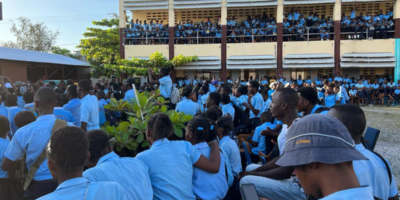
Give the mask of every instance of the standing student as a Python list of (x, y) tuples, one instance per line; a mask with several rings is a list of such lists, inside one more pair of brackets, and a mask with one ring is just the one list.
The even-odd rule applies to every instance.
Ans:
[(175, 109), (178, 112), (182, 112), (186, 114), (187, 115), (191, 115), (192, 117), (196, 114), (199, 113), (200, 109), (199, 104), (195, 103), (192, 99), (193, 94), (195, 94), (192, 91), (192, 87), (187, 85), (183, 91), (183, 96), (186, 97), (185, 99), (178, 103)]
[(68, 122), (74, 123), (75, 121), (71, 112), (62, 109), (63, 103), (62, 96), (61, 94), (57, 94), (57, 105), (54, 109), (54, 114), (56, 117), (57, 118), (65, 121)]
[(4, 94), (5, 93), (0, 92), (0, 115), (7, 117), (8, 117), (8, 110), (4, 105), (4, 101), (6, 97)]
[[(169, 74), (169, 69), (167, 68), (161, 68), (159, 72), (160, 77), (159, 79), (155, 79), (153, 76), (153, 72), (152, 69), (150, 69), (148, 70), (149, 76), (149, 83), (152, 84), (156, 84), (159, 86), (161, 97), (162, 95), (165, 99), (169, 99), (171, 98), (172, 86), (172, 80)], [(172, 110), (175, 107), (171, 102), (169, 105)]]
[(130, 103), (132, 103), (134, 101), (135, 97), (134, 91), (132, 86), (135, 82), (133, 78), (129, 78), (129, 79), (125, 81), (124, 86), (126, 92), (125, 92), (124, 96), (124, 100)]
[[(0, 116), (0, 162), (3, 162), (4, 157), (4, 153), (6, 150), (9, 144), (9, 140), (7, 140), (7, 137), (10, 130), (9, 122), (7, 118), (4, 116)], [(9, 179), (8, 172), (4, 170), (0, 169), (0, 196), (5, 199), (11, 199), (10, 192), (10, 184), (11, 184)]]
[(105, 93), (102, 91), (98, 91), (96, 95), (99, 102), (99, 104), (100, 104), (104, 107), (106, 105), (108, 105), (108, 103), (105, 99)]
[(21, 128), (37, 120), (36, 119), (35, 115), (30, 111), (25, 111), (27, 110), (23, 111), (22, 111), (17, 114), (14, 119), (15, 125), (19, 128)]
[(23, 94), (23, 99), (25, 103), (25, 107), (24, 108), (26, 109), (33, 110), (34, 104), (34, 94), (32, 92), (28, 91)]
[(91, 182), (113, 182), (120, 183), (125, 190), (126, 195), (128, 199), (140, 199), (147, 200), (153, 199), (153, 192), (148, 171), (148, 167), (141, 161), (135, 158), (130, 158), (128, 157), (122, 158), (114, 153), (112, 147), (109, 143), (109, 139), (106, 133), (101, 130), (93, 130), (86, 133), (89, 143), (89, 149), (90, 157), (86, 165), (88, 168), (82, 175)]
[(32, 179), (32, 180), (24, 193), (24, 199), (35, 199), (47, 194), (55, 190), (57, 186), (57, 181), (53, 179), (45, 160), (41, 163), (34, 164), (41, 154), (47, 145), (51, 135), (52, 131), (54, 125), (60, 126), (53, 112), (57, 102), (57, 94), (53, 89), (45, 87), (40, 89), (35, 95), (35, 109), (38, 116), (35, 122), (28, 124), (17, 131), (11, 141), (4, 155), (5, 157), (2, 164), (2, 169), (8, 171), (18, 170), (20, 159), (25, 154), (28, 159), (25, 162), (29, 171), (33, 165), (38, 168), (37, 170)]
[(67, 111), (71, 112), (74, 118), (74, 125), (78, 127), (80, 127), (81, 123), (80, 116), (81, 118), (80, 111), (81, 103), (79, 98), (78, 97), (77, 86), (73, 84), (68, 86), (66, 91), (67, 99), (69, 100), (68, 103), (63, 106), (63, 109)]
[(387, 160), (382, 158), (376, 154), (366, 149), (365, 148), (362, 143), (363, 139), (363, 135), (366, 125), (366, 119), (363, 110), (357, 106), (351, 105), (339, 105), (341, 106), (336, 106), (330, 110), (328, 115), (336, 118), (345, 125), (355, 143), (355, 149), (365, 156), (368, 160), (353, 161), (353, 165), (354, 171), (361, 185), (367, 185), (371, 186), (374, 196), (381, 199), (398, 200), (398, 196), (396, 183), (393, 174), (387, 170), (391, 168)]
[(259, 126), (261, 122), (260, 121), (261, 110), (264, 102), (262, 97), (260, 93), (258, 92), (259, 84), (257, 81), (251, 81), (248, 87), (249, 92), (248, 97), (248, 101), (246, 105), (247, 108), (250, 109), (250, 116), (249, 114), (250, 122), (250, 126), (251, 130), (253, 130), (258, 126)]
[(219, 140), (220, 148), (224, 154), (228, 157), (230, 165), (232, 169), (232, 173), (234, 177), (234, 181), (233, 184), (229, 190), (227, 195), (228, 195), (233, 199), (240, 199), (239, 183), (238, 176), (239, 174), (242, 170), (241, 159), (239, 149), (235, 141), (230, 138), (230, 133), (233, 129), (233, 123), (230, 117), (222, 117), (218, 119), (217, 124), (218, 129), (217, 129)]
[(87, 131), (96, 129), (100, 129), (99, 114), (99, 107), (97, 97), (94, 97), (96, 96), (90, 94), (90, 81), (85, 79), (79, 81), (77, 89), (79, 96), (81, 99), (80, 115), (81, 127), (84, 131)]
[(154, 199), (195, 199), (195, 195), (193, 193), (192, 180), (193, 182), (193, 166), (212, 173), (218, 173), (220, 165), (220, 158), (218, 144), (215, 142), (211, 142), (211, 149), (210, 158), (208, 159), (199, 152), (196, 148), (186, 141), (169, 141), (167, 138), (173, 134), (173, 126), (171, 121), (167, 115), (158, 112), (149, 119), (146, 134), (146, 138), (151, 146), (149, 150), (143, 151), (135, 157), (145, 163), (149, 169), (149, 173), (154, 193)]
[(6, 97), (5, 105), (7, 109), (7, 115), (6, 115), (9, 120), (11, 128), (10, 133), (12, 137), (16, 132), (18, 129), (18, 128), (15, 124), (14, 119), (17, 113), (21, 112), (24, 109), (17, 107), (17, 96), (16, 96), (12, 94), (8, 94)]
[(60, 200), (75, 199), (93, 200), (102, 199), (108, 199), (123, 200), (128, 199), (123, 188), (118, 183), (110, 182), (92, 182), (82, 177), (83, 169), (87, 160), (90, 158), (88, 141), (83, 130), (77, 127), (65, 127), (58, 130), (53, 134), (46, 150), (47, 152), (47, 164), (52, 176), (58, 182), (58, 186), (55, 191), (40, 198), (37, 200), (51, 200), (56, 199)]
[(221, 101), (222, 107), (221, 111), (222, 109), (223, 116), (228, 116), (234, 121), (235, 114), (235, 110), (233, 106), (231, 104), (230, 96), (227, 94), (222, 94)]
[[(362, 106), (364, 105), (365, 101), (365, 97), (364, 92), (363, 90), (365, 86), (364, 85), (362, 82), (361, 78), (355, 86), (357, 90), (358, 102), (359, 105)], [(361, 101), (361, 105), (360, 103)]]
[[(220, 156), (221, 160), (220, 163), (219, 172), (215, 174), (210, 173), (194, 167), (192, 186), (193, 184), (193, 192), (197, 199), (223, 199), (228, 191), (228, 187), (227, 176), (225, 168), (225, 161), (222, 152), (220, 152)], [(196, 117), (189, 122), (186, 128), (185, 139), (187, 141), (194, 145), (199, 152), (205, 157), (209, 158), (211, 149), (207, 143), (207, 141), (210, 136), (210, 130), (211, 126), (205, 118), (200, 118)], [(212, 127), (214, 129), (217, 127)]]

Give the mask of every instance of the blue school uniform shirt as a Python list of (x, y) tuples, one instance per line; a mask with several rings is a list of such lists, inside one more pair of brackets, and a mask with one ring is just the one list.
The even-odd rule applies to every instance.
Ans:
[(261, 115), (261, 113), (264, 101), (260, 93), (257, 92), (251, 99), (251, 104), (253, 107), (255, 109), (261, 111), (257, 114), (259, 115), (255, 115), (250, 109), (250, 119), (257, 117), (260, 117)]
[(12, 106), (14, 107), (5, 107), (8, 109), (6, 117), (8, 118), (11, 128), (11, 134), (13, 135), (17, 132), (18, 128), (15, 124), (15, 123), (14, 119), (17, 114), (22, 111), (24, 110), (16, 106)]
[(104, 108), (102, 104), (99, 102), (99, 121), (100, 125), (103, 125), (106, 121), (106, 113)]
[(55, 200), (53, 199), (62, 200), (81, 199), (90, 200), (109, 199), (124, 200), (128, 200), (124, 190), (118, 183), (112, 182), (90, 182), (85, 178), (79, 177), (77, 178), (70, 179), (61, 183), (54, 192), (38, 198), (38, 200)]
[(241, 96), (235, 99), (236, 105), (244, 111), (245, 109), (246, 111), (246, 107), (242, 104), (244, 103), (247, 103), (247, 101), (245, 97), (247, 95), (241, 95)]
[(124, 100), (130, 103), (132, 103), (135, 98), (135, 95), (133, 89), (131, 89), (125, 92)]
[(400, 93), (400, 89), (397, 89), (393, 92), (397, 95), (399, 95)]
[[(315, 114), (316, 110), (321, 107), (323, 106), (316, 104), (312, 110), (311, 110), (310, 114)], [(328, 114), (329, 111), (326, 110), (319, 113), (320, 114)]]
[(25, 108), (24, 106), (25, 109), (30, 109), (34, 108), (34, 103), (29, 103), (25, 104)]
[(373, 200), (374, 198), (372, 194), (372, 190), (371, 187), (367, 186), (362, 186), (362, 187), (343, 190), (333, 193), (325, 197), (320, 199), (321, 200), (361, 200), (359, 199), (366, 200)]
[[(4, 155), (6, 157), (11, 161), (15, 161), (21, 158), (24, 152), (26, 152), (26, 165), (29, 171), (31, 166), (40, 155), (43, 151), (47, 145), (50, 139), (51, 135), (51, 131), (56, 120), (55, 115), (51, 114), (38, 117), (35, 121), (19, 129), (14, 135)], [(50, 172), (47, 165), (47, 159), (46, 158), (42, 164), (39, 167), (36, 173), (32, 179), (38, 181), (52, 179)], [(69, 123), (67, 124), (71, 126), (73, 124)]]
[(264, 102), (262, 111), (260, 112), (266, 112), (269, 108), (271, 103), (271, 99), (268, 98), (265, 102)]
[(24, 109), (25, 107), (25, 101), (23, 100), (23, 96), (17, 96), (17, 104), (19, 108)]
[(338, 96), (340, 100), (338, 101), (340, 101), (339, 104), (342, 105), (346, 104), (346, 101), (344, 93), (340, 92), (335, 95)]
[[(0, 163), (2, 163), (4, 159), (4, 154), (10, 142), (6, 139), (2, 138), (0, 138)], [(0, 179), (7, 179), (8, 177), (8, 172), (3, 170), (0, 167)]]
[(211, 84), (209, 84), (209, 92), (212, 93), (210, 92), (215, 92), (216, 90), (215, 86)]
[(169, 75), (167, 76), (165, 76), (160, 79), (159, 78), (160, 87), (159, 85), (160, 93), (164, 98), (169, 98), (171, 97), (172, 81), (172, 80)]
[(268, 90), (268, 93), (269, 99), (273, 100), (272, 99), (272, 95), (274, 92), (274, 90), (270, 89), (272, 90)]
[(120, 183), (125, 190), (128, 199), (138, 199), (149, 200), (153, 199), (153, 192), (148, 171), (148, 167), (141, 161), (139, 159), (127, 157), (122, 158), (113, 152), (110, 152), (99, 159), (96, 166), (87, 170), (83, 173), (83, 177), (87, 178), (91, 182), (113, 182)]
[(303, 85), (303, 80), (299, 80), (298, 78), (297, 83), (297, 85), (300, 85), (298, 86)]
[(81, 103), (79, 99), (77, 98), (69, 100), (69, 102), (63, 106), (63, 109), (70, 112), (73, 116), (75, 121), (74, 120), (74, 125), (78, 127), (80, 127), (81, 123), (80, 118), (80, 111)]
[(339, 101), (340, 100), (339, 95), (332, 94), (325, 97), (325, 106), (330, 108), (335, 105), (336, 105), (336, 101)]
[(219, 142), (220, 148), (227, 157), (228, 157), (230, 165), (232, 168), (232, 173), (234, 177), (237, 177), (242, 170), (240, 153), (239, 149), (236, 143), (228, 136), (224, 136)]
[(397, 188), (394, 176), (391, 174), (392, 178), (392, 182), (389, 186), (389, 179), (387, 170), (385, 165), (381, 159), (376, 155), (370, 151), (365, 148), (362, 144), (356, 144), (355, 148), (369, 160), (361, 160), (353, 161), (353, 168), (356, 175), (359, 181), (360, 185), (370, 185), (373, 191), (373, 195), (381, 199), (387, 199), (396, 195), (397, 193)]
[(206, 107), (204, 106), (206, 103), (206, 101), (208, 97), (209, 93), (206, 94), (201, 96), (201, 108), (203, 112), (206, 111)]
[[(222, 199), (225, 197), (228, 190), (228, 184), (226, 179), (225, 166), (225, 162), (224, 157), (222, 153), (220, 153), (220, 165), (219, 172), (215, 174), (210, 173), (195, 167), (193, 174), (193, 181), (192, 183), (193, 187), (193, 191), (197, 199)], [(206, 142), (202, 142), (194, 145), (201, 154), (208, 158), (210, 157), (211, 149)]]
[(350, 19), (354, 19), (356, 14), (356, 13), (355, 9), (354, 11), (352, 11), (350, 15)]
[(55, 107), (53, 113), (56, 117), (57, 118), (65, 121), (68, 122), (74, 123), (75, 121), (72, 114), (71, 113), (71, 112), (64, 110), (60, 107)]
[(4, 116), (8, 118), (8, 111), (6, 107), (2, 105), (0, 105), (0, 115)]
[(100, 129), (99, 114), (99, 107), (97, 97), (93, 95), (88, 94), (83, 98), (81, 100), (80, 114), (80, 118), (81, 122), (86, 122), (87, 124), (87, 131), (93, 130), (96, 129)]
[(188, 85), (192, 82), (188, 79), (186, 81), (185, 79), (185, 84)]
[(234, 120), (235, 110), (231, 104), (229, 103), (227, 104), (226, 104), (222, 106), (222, 110), (223, 116), (229, 116), (226, 114), (230, 113), (229, 114), (232, 119), (233, 122)]
[(201, 155), (199, 151), (191, 144), (185, 141), (170, 141), (165, 138), (154, 142), (148, 150), (142, 152), (135, 157), (145, 163), (149, 169), (149, 173), (154, 195), (154, 199), (195, 199), (195, 195), (193, 193), (192, 181), (193, 171), (193, 166), (199, 159)]
[(252, 139), (253, 141), (258, 143), (258, 146), (252, 148), (252, 152), (254, 155), (258, 155), (259, 150), (260, 151), (265, 154), (266, 154), (266, 149), (265, 136), (262, 136), (261, 133), (262, 131), (267, 129), (268, 126), (271, 129), (273, 129), (277, 126), (274, 124), (269, 123), (271, 122), (267, 122), (257, 127), (256, 128)]
[(104, 106), (109, 104), (106, 100), (102, 99), (100, 99), (99, 102), (99, 104), (103, 105), (103, 108)]
[(185, 99), (178, 103), (175, 109), (178, 112), (182, 112), (186, 114), (187, 115), (191, 115), (192, 117), (196, 114), (199, 113), (200, 108), (198, 104), (194, 102), (190, 99)]

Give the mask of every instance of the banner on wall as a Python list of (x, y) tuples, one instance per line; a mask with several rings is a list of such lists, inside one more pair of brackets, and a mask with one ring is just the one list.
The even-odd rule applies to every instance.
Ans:
[(396, 81), (400, 79), (400, 39), (395, 39), (395, 58), (396, 60), (395, 64), (394, 77)]

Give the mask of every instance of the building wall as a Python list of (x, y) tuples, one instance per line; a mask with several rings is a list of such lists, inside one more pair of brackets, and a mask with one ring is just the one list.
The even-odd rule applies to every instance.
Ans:
[(276, 58), (276, 45), (275, 41), (270, 43), (228, 43), (227, 46), (227, 58), (229, 58), (229, 56), (242, 55), (274, 55)]
[(341, 51), (341, 56), (346, 53), (370, 53), (389, 52), (393, 54), (394, 54), (395, 46), (395, 40), (393, 39), (376, 39), (372, 40), (342, 40), (341, 42), (340, 53)]
[(175, 55), (181, 55), (179, 54), (186, 56), (195, 56), (193, 55), (200, 56), (218, 56), (220, 59), (221, 55), (221, 49), (220, 44), (208, 44), (188, 45), (182, 45), (178, 44), (176, 45), (175, 46)]
[(1, 70), (0, 69), (1, 74), (0, 75), (3, 75), (8, 77), (13, 81), (27, 81), (27, 64), (26, 62), (16, 61), (0, 60), (0, 64)]
[(333, 58), (334, 54), (334, 41), (313, 41), (309, 42), (284, 42), (283, 45), (283, 57), (284, 59), (286, 55), (291, 54), (311, 54), (324, 53), (328, 53), (332, 55)]
[(163, 54), (164, 57), (168, 58), (169, 56), (169, 52), (168, 45), (125, 45), (125, 58), (127, 59), (135, 57), (148, 57), (155, 52), (158, 51)]

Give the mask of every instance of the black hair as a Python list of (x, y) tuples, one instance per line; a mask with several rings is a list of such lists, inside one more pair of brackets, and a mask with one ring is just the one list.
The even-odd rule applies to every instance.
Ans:
[(77, 89), (77, 85), (73, 84), (71, 86), (70, 84), (67, 88), (67, 91), (72, 98), (77, 98), (78, 96)]
[(121, 86), (117, 83), (115, 83), (112, 85), (113, 91), (120, 91), (121, 90)]
[(32, 103), (34, 100), (34, 94), (32, 92), (28, 91), (23, 94), (23, 99), (26, 104), (28, 103)]
[(0, 137), (5, 138), (10, 130), (10, 126), (8, 118), (2, 115), (0, 115)]
[(263, 89), (261, 94), (264, 95), (268, 95), (269, 88), (268, 90), (268, 88), (264, 88), (266, 89)]
[(39, 90), (35, 95), (34, 97), (35, 101), (38, 101), (40, 105), (39, 106), (41, 107), (48, 108), (52, 107), (56, 105), (57, 98), (57, 94), (56, 93), (53, 89), (44, 87), (40, 89)]
[(89, 92), (91, 87), (91, 84), (89, 80), (83, 79), (78, 82), (78, 86), (80, 87), (82, 91), (87, 92)]
[(215, 140), (217, 137), (217, 126), (215, 122), (216, 121), (214, 121), (210, 119), (206, 118), (207, 121), (209, 125), (208, 139), (207, 137), (206, 142), (210, 142)]
[(187, 127), (194, 136), (198, 142), (203, 142), (207, 140), (208, 138), (210, 126), (206, 119), (205, 118), (201, 118), (197, 117), (199, 118), (194, 118), (190, 121), (188, 122)]
[(240, 95), (247, 95), (248, 93), (248, 87), (244, 86), (240, 86), (237, 90), (242, 94)]
[(359, 107), (355, 105), (352, 105), (348, 104), (346, 105), (337, 105), (333, 106), (331, 110), (332, 110), (336, 113), (333, 117), (337, 118), (340, 121), (344, 124), (354, 139), (355, 136), (356, 137), (361, 137), (365, 129), (366, 125), (366, 118), (363, 110)]
[(56, 85), (57, 84), (53, 81), (50, 81), (49, 83), (49, 87), (50, 85), (53, 89)]
[(314, 88), (310, 87), (303, 87), (297, 90), (297, 91), (300, 95), (303, 98), (311, 103), (311, 105), (313, 105), (317, 104), (318, 100), (318, 94), (316, 90)]
[(206, 114), (204, 113), (198, 113), (194, 115), (194, 118), (199, 117), (203, 118), (207, 118)]
[(260, 85), (258, 81), (254, 80), (250, 82), (251, 87), (253, 88), (257, 88), (257, 91)]
[(0, 92), (1, 101), (4, 102), (6, 101), (6, 96), (4, 92)]
[(227, 104), (231, 102), (230, 97), (229, 95), (224, 93), (223, 95), (222, 93), (221, 100), (223, 104)]
[(95, 84), (97, 88), (98, 87), (101, 91), (103, 87), (100, 83), (99, 83), (98, 82)]
[(106, 133), (102, 130), (91, 130), (93, 131), (88, 131), (86, 134), (86, 136), (89, 142), (90, 161), (95, 162), (97, 162), (105, 153), (103, 152), (104, 148), (108, 147), (110, 146), (109, 139), (109, 138)]
[(221, 90), (224, 90), (228, 92), (229, 95), (231, 92), (231, 88), (227, 85), (223, 85), (221, 88)]
[(68, 79), (67, 81), (67, 85), (71, 85), (75, 83), (74, 82), (72, 79)]
[(27, 110), (19, 112), (18, 112), (14, 118), (14, 121), (15, 125), (19, 128), (23, 127), (37, 120), (36, 119), (35, 115), (30, 111), (25, 111)]
[(202, 90), (203, 90), (205, 94), (207, 94), (209, 90), (209, 86), (207, 84), (203, 84), (203, 86), (199, 89)]
[(160, 71), (160, 76), (161, 74), (164, 76), (170, 75), (169, 74), (170, 71), (169, 68), (161, 68)]
[(224, 116), (220, 118), (219, 118), (216, 123), (218, 127), (218, 128), (222, 128), (223, 130), (223, 135), (227, 135), (228, 134), (232, 131), (233, 127), (233, 125), (232, 118), (230, 117)]
[(153, 135), (153, 140), (156, 141), (160, 139), (169, 138), (173, 133), (174, 132), (173, 125), (170, 119), (166, 114), (161, 113), (157, 113), (153, 115), (152, 115), (148, 121), (147, 128), (152, 131)]
[(222, 115), (222, 112), (219, 107), (214, 105), (207, 109), (206, 114), (207, 118), (208, 118), (215, 121), (219, 119)]
[(192, 93), (192, 87), (190, 86), (186, 86), (182, 92), (183, 96), (186, 97), (190, 97), (190, 96)]
[(5, 106), (9, 107), (16, 106), (17, 106), (18, 97), (16, 95), (12, 94), (8, 94), (6, 95)]
[(112, 92), (113, 97), (118, 101), (122, 99), (122, 95), (120, 91), (114, 91), (116, 92)]
[(211, 92), (208, 96), (208, 99), (209, 97), (211, 101), (212, 99), (215, 103), (215, 105), (218, 105), (218, 107), (221, 102), (221, 95), (219, 93), (215, 92)]
[(264, 122), (271, 122), (273, 118), (272, 113), (271, 114), (270, 110), (263, 112), (260, 117)]
[(278, 90), (273, 94), (276, 95), (277, 91), (280, 95), (282, 102), (286, 102), (289, 106), (296, 107), (296, 109), (299, 103), (299, 97), (297, 93), (294, 89), (290, 88), (282, 88)]
[(66, 99), (65, 94), (57, 94), (57, 106), (61, 107), (66, 104)]
[(98, 99), (104, 99), (105, 97), (105, 93), (102, 91), (98, 91), (97, 94)]
[(48, 146), (47, 153), (47, 158), (54, 161), (57, 166), (62, 169), (62, 173), (69, 173), (78, 171), (82, 171), (85, 165), (88, 153), (89, 144), (84, 131), (81, 128), (70, 126), (59, 129), (52, 134), (51, 139)]
[(126, 83), (126, 86), (127, 84), (129, 88), (132, 88), (132, 84), (135, 84), (135, 79), (131, 78), (127, 79), (125, 83)]

